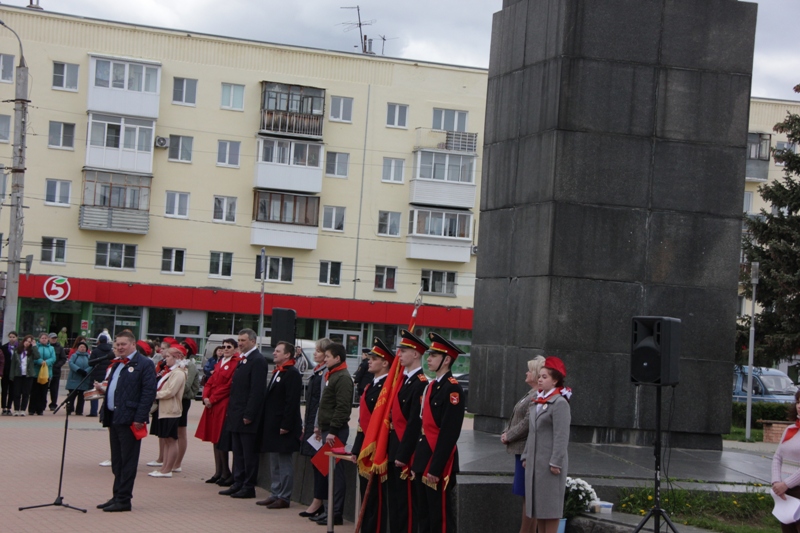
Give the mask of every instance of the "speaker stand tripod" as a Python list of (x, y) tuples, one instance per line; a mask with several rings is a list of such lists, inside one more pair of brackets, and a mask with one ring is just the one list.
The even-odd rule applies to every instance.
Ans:
[(654, 527), (653, 532), (660, 533), (660, 519), (663, 518), (667, 525), (675, 533), (679, 532), (665, 510), (661, 508), (660, 491), (661, 469), (661, 414), (662, 386), (658, 385), (656, 389), (656, 431), (654, 448), (655, 462), (654, 505), (642, 519), (633, 531), (633, 533), (639, 533), (652, 516)]

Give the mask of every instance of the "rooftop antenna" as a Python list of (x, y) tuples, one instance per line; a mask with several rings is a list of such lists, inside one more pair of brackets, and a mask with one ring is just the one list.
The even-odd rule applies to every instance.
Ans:
[(380, 35), (379, 33), (379, 37), (382, 41), (382, 49), (381, 54), (382, 56), (386, 54), (384, 54), (385, 48), (385, 44), (387, 40), (394, 40), (398, 38), (388, 38), (384, 35)]
[(347, 27), (343, 30), (346, 32), (359, 28), (360, 40), (360, 47), (363, 54), (367, 51), (363, 32), (361, 27), (373, 24), (377, 20), (373, 19), (368, 21), (361, 21), (360, 12), (360, 5), (355, 5), (357, 6), (341, 7), (341, 9), (357, 9), (358, 22), (346, 22), (341, 24)]

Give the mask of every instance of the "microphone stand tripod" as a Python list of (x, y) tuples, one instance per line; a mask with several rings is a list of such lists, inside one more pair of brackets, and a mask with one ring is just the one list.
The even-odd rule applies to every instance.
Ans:
[[(67, 405), (66, 412), (62, 449), (59, 481), (57, 497), (53, 503), (43, 504), (24, 507), (19, 507), (19, 511), (46, 507), (51, 506), (64, 507), (86, 513), (87, 509), (78, 508), (64, 503), (62, 493), (67, 436), (69, 427), (69, 419), (71, 412), (69, 405)], [(87, 374), (77, 387), (73, 391), (68, 394), (67, 398), (54, 410), (53, 414), (55, 414), (72, 399), (79, 394), (83, 394), (81, 387), (91, 375), (91, 368)]]

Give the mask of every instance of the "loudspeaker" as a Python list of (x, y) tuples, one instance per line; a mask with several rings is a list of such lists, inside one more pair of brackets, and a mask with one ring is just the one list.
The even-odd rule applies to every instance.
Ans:
[(631, 381), (636, 384), (641, 384), (661, 386), (673, 386), (679, 383), (680, 331), (681, 320), (669, 317), (655, 317), (641, 316), (632, 318), (631, 371)]
[(278, 308), (273, 308), (272, 313), (271, 338), (271, 345), (274, 349), (280, 341), (288, 342), (294, 345), (295, 341), (296, 310), (292, 309)]

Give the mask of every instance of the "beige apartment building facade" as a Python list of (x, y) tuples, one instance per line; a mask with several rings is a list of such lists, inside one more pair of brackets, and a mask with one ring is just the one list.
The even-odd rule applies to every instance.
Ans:
[[(343, 342), (354, 355), (377, 334), (392, 343), (399, 327), (407, 327), (415, 295), (422, 286), (423, 304), (416, 321), (420, 331), (441, 330), (466, 348), (470, 344), (487, 70), (257, 42), (96, 20), (0, 5), (0, 18), (20, 35), (30, 75), (23, 256), (34, 255), (30, 277), (21, 280), (18, 330), (35, 333), (66, 326), (72, 335), (130, 328), (140, 337), (187, 336), (203, 339), (211, 333), (229, 333), (257, 323), (261, 282), (261, 248), (266, 249), (266, 315), (276, 306), (298, 311), (298, 338), (332, 337)], [(11, 167), (14, 83), (20, 48), (12, 33), (0, 30), (0, 106), (0, 161)], [(8, 209), (1, 210), (0, 229), (7, 247)]]

